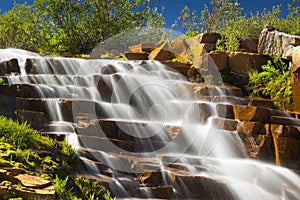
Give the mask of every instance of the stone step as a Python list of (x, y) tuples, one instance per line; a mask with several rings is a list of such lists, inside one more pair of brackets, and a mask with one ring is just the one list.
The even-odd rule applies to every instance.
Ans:
[[(273, 109), (258, 107), (252, 106), (248, 106), (234, 105), (233, 108), (235, 119), (242, 121), (250, 121), (266, 123), (273, 123), (271, 118), (273, 117), (275, 121), (273, 122), (276, 122), (276, 119), (282, 119), (280, 118), (284, 119), (282, 121), (286, 118), (285, 117), (291, 116), (291, 115), (285, 112)], [(286, 120), (286, 123), (291, 122), (291, 120)], [(273, 116), (280, 116), (278, 117), (277, 118)], [(293, 122), (297, 123), (297, 120)]]
[(9, 118), (11, 118), (15, 119), (15, 111), (17, 110), (16, 105), (16, 98), (11, 96), (4, 95), (0, 93), (0, 115), (3, 115)]
[(193, 83), (189, 84), (189, 88), (190, 87), (192, 91), (194, 91), (196, 95), (201, 96), (228, 96), (243, 97), (242, 92), (240, 88), (232, 86), (227, 86), (223, 85), (223, 86), (210, 85), (206, 83)]
[(271, 116), (271, 123), (274, 124), (278, 124), (290, 126), (296, 126), (300, 128), (300, 119), (296, 119), (292, 117), (282, 116)]
[(222, 118), (213, 118), (212, 121), (213, 126), (220, 130), (231, 131), (236, 131), (237, 129), (238, 122), (237, 120)]
[[(153, 141), (171, 141), (172, 137), (168, 134), (174, 134), (174, 132), (169, 132), (172, 131), (167, 129), (170, 127), (174, 127), (174, 125), (165, 123), (166, 124), (155, 124), (150, 122), (144, 121), (130, 121), (106, 119), (95, 119), (89, 127), (85, 128), (75, 128), (78, 135), (88, 136), (103, 137), (114, 139), (118, 139), (127, 141), (134, 140), (135, 138), (139, 139), (145, 138), (145, 139), (149, 138)], [(151, 132), (156, 131), (158, 132)]]
[(41, 112), (24, 110), (17, 110), (16, 112), (17, 118), (19, 121), (20, 122), (27, 122), (33, 129), (38, 130), (42, 130), (44, 125), (45, 124), (49, 123), (51, 120), (49, 116), (45, 112)]
[(20, 68), (18, 62), (18, 60), (14, 58), (9, 60), (4, 61), (0, 61), (0, 75), (19, 74), (20, 74)]
[(43, 131), (46, 132), (75, 132), (75, 129), (73, 124), (72, 123), (58, 122), (51, 122), (53, 123), (45, 124), (43, 127)]

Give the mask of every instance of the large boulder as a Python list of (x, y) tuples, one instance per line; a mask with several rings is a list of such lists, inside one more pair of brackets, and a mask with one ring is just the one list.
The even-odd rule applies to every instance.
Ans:
[(300, 45), (300, 36), (286, 34), (286, 33), (276, 31), (272, 28), (270, 26), (266, 26), (262, 31), (259, 38), (258, 48), (258, 52), (261, 54), (270, 54), (279, 56), (285, 59), (289, 59), (290, 60), (292, 56), (293, 50), (296, 46)]

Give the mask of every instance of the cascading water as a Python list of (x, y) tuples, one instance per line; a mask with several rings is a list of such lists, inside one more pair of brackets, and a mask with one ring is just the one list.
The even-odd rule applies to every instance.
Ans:
[[(127, 173), (141, 173), (147, 170), (143, 167), (138, 167), (129, 166), (124, 159), (117, 159), (131, 156), (152, 163), (151, 168), (162, 173), (162, 181), (168, 183), (172, 177), (168, 168), (171, 163), (179, 164), (185, 167), (189, 177), (199, 177), (225, 183), (230, 193), (230, 198), (241, 199), (300, 199), (300, 178), (288, 169), (283, 168), (248, 159), (242, 143), (237, 134), (219, 130), (211, 123), (216, 114), (216, 104), (204, 99), (199, 99), (193, 92), (194, 85), (186, 81), (181, 75), (158, 62), (153, 61), (133, 62), (106, 60), (91, 60), (56, 58), (43, 58), (33, 54), (18, 50), (1, 50), (0, 55), (0, 61), (17, 58), (21, 67), (21, 75), (7, 76), (9, 84), (26, 84), (33, 85), (40, 97), (46, 101), (52, 120), (56, 123), (68, 123), (77, 130), (66, 138), (76, 149), (86, 148), (100, 162), (115, 170), (113, 177), (120, 189), (110, 188), (114, 192), (124, 197), (130, 197), (130, 192), (122, 176)], [(123, 147), (120, 141), (109, 139), (108, 132), (102, 123), (114, 123), (118, 130), (118, 138), (132, 143), (129, 147)], [(189, 196), (189, 186), (185, 186), (186, 180), (181, 178), (172, 198), (183, 198), (176, 193), (183, 192), (186, 199), (195, 198), (202, 199), (202, 196)], [(72, 116), (67, 118), (63, 106), (67, 102), (72, 102)], [(217, 195), (218, 191), (214, 191), (215, 187), (207, 185), (206, 189), (217, 199), (222, 199), (222, 195)], [(87, 165), (95, 176), (102, 176), (92, 163), (87, 162)], [(27, 58), (31, 58), (32, 66), (31, 71), (25, 72), (25, 62)], [(211, 113), (207, 119), (201, 120), (206, 109), (202, 110), (200, 105), (205, 105)], [(171, 172), (179, 177), (184, 176), (179, 172)], [(145, 195), (151, 197), (151, 191), (146, 191)], [(182, 191), (177, 191), (180, 185)], [(120, 157), (112, 156), (117, 153)], [(93, 129), (89, 129), (93, 124)]]

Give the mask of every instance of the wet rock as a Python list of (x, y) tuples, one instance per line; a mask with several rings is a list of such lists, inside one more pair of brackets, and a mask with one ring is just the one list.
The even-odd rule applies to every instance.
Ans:
[(298, 140), (290, 138), (280, 137), (278, 138), (277, 139), (277, 143), (278, 157), (281, 166), (287, 167), (291, 169), (299, 170), (300, 168), (300, 160), (299, 156), (300, 152), (300, 143), (298, 138)]
[(194, 83), (190, 85), (192, 90), (194, 91), (194, 93), (200, 96), (213, 96), (211, 97), (218, 96), (226, 96), (226, 95), (238, 97), (242, 96), (242, 93), (240, 88), (232, 86), (223, 86), (213, 85), (205, 83)]
[(8, 117), (13, 118), (15, 117), (15, 113), (14, 113), (16, 109), (16, 98), (12, 96), (2, 95), (0, 92), (0, 114), (5, 116)]
[(33, 129), (37, 130), (41, 130), (43, 127), (43, 125), (50, 122), (50, 119), (48, 115), (47, 115), (43, 112), (39, 112), (24, 110), (17, 110), (16, 112), (18, 120), (22, 123), (26, 121)]
[(277, 116), (272, 116), (271, 120), (272, 124), (279, 124), (283, 125), (296, 126), (300, 127), (300, 119), (296, 119), (291, 117)]
[(234, 131), (238, 128), (237, 127), (238, 122), (236, 120), (220, 118), (213, 118), (212, 124), (218, 129), (223, 130), (230, 131)]
[(251, 98), (249, 101), (248, 105), (249, 105), (262, 108), (268, 108), (273, 109), (275, 108), (274, 103), (274, 101), (269, 99), (257, 98)]
[(4, 85), (0, 85), (0, 94), (3, 95), (14, 97), (32, 98), (38, 98), (40, 95), (37, 91), (35, 86), (32, 84), (15, 84), (11, 85), (3, 84)]
[(259, 122), (244, 121), (237, 123), (237, 133), (241, 134), (252, 135), (265, 135), (266, 133), (266, 131), (263, 124)]
[(20, 68), (18, 62), (18, 60), (16, 59), (10, 59), (12, 60), (5, 61), (1, 61), (0, 64), (0, 75), (13, 74), (11, 73), (16, 74), (20, 74), (21, 72), (20, 73)]
[(271, 132), (274, 137), (282, 137), (296, 139), (300, 140), (300, 128), (298, 127), (282, 125), (283, 124), (271, 124)]
[(149, 53), (148, 55), (148, 53), (135, 53), (137, 52), (133, 53), (131, 52), (127, 52), (126, 51), (125, 56), (128, 60), (148, 60)]
[(186, 77), (194, 76), (194, 72), (195, 73), (193, 68), (190, 67), (192, 66), (188, 63), (171, 62), (163, 61), (162, 63), (169, 67), (170, 67)]
[(176, 177), (174, 183), (174, 188), (176, 192), (176, 198), (189, 199), (233, 199), (233, 197), (231, 193), (225, 184), (220, 181), (200, 176), (184, 176), (176, 175)]
[(137, 190), (132, 193), (133, 198), (134, 197), (145, 198), (156, 198), (165, 199), (169, 199), (173, 197), (173, 190), (172, 186), (160, 186), (158, 187), (141, 187)]
[(230, 103), (236, 105), (248, 105), (249, 101), (249, 99), (239, 97), (231, 96), (216, 96), (211, 99), (212, 102), (221, 103)]
[(300, 45), (300, 36), (286, 34), (286, 33), (276, 31), (267, 27), (265, 27), (262, 31), (259, 38), (258, 49), (259, 54), (267, 54), (276, 55), (281, 57), (285, 59), (291, 59), (294, 47)]
[(217, 104), (216, 107), (216, 112), (217, 116), (221, 118), (234, 119), (234, 117), (233, 106), (230, 104)]
[(253, 121), (257, 122), (270, 123), (271, 121), (271, 111), (268, 109), (264, 108), (260, 108), (252, 106), (244, 106), (234, 105), (233, 109), (234, 111), (235, 119), (242, 121)]

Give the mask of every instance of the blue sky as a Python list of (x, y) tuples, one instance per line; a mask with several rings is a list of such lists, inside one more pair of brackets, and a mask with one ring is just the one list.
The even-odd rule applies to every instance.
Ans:
[[(173, 24), (182, 9), (186, 4), (191, 10), (194, 9), (200, 12), (203, 8), (204, 3), (205, 4), (209, 4), (210, 0), (151, 0), (151, 5), (156, 6), (160, 9), (163, 5), (165, 8), (164, 15), (166, 22), (166, 28), (167, 28), (172, 24)], [(282, 4), (283, 16), (285, 16), (287, 12), (287, 7), (288, 3), (292, 0), (239, 0), (240, 5), (244, 8), (244, 12), (248, 12), (252, 11), (253, 12), (260, 11), (266, 8), (270, 11), (274, 5)], [(1, 0), (0, 7), (2, 11), (2, 13), (10, 9), (12, 9), (11, 8), (13, 4), (13, 0)], [(17, 0), (17, 3), (24, 3), (26, 1), (25, 0)], [(33, 2), (33, 0), (26, 0), (29, 4)]]

